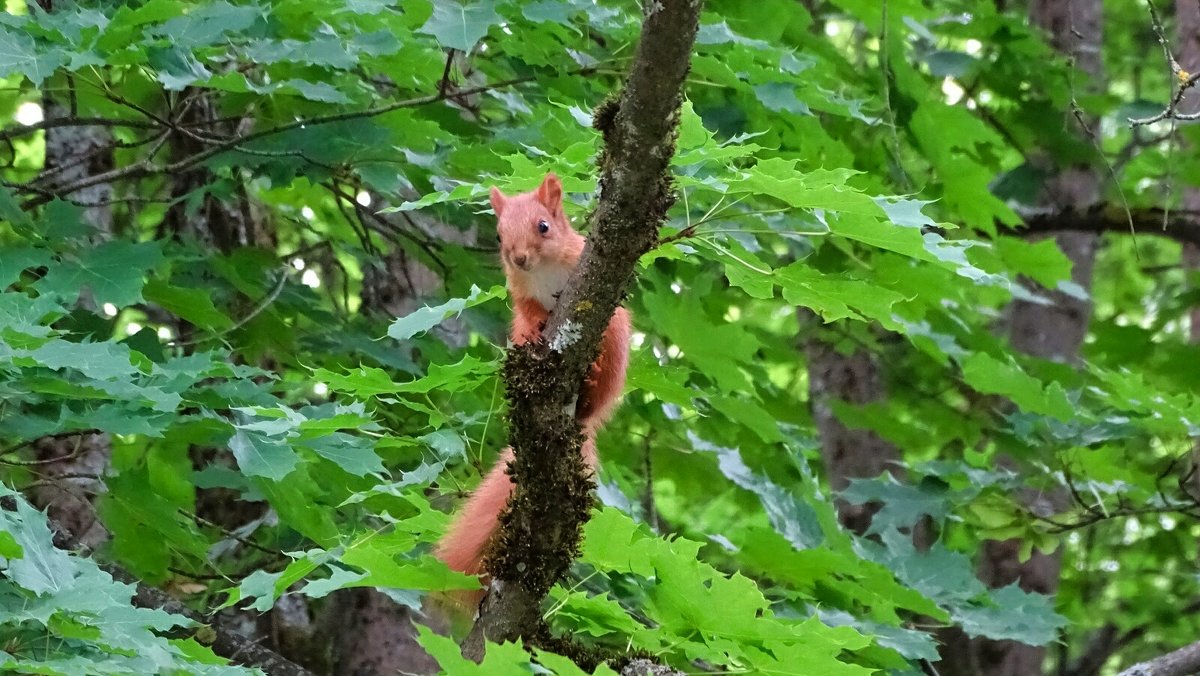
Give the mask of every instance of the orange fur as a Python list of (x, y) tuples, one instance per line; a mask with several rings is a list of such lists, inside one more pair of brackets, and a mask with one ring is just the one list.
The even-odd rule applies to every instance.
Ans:
[[(516, 345), (540, 339), (545, 320), (582, 253), (586, 239), (572, 228), (563, 211), (561, 182), (551, 173), (536, 190), (508, 197), (492, 187), (491, 201), (498, 218), (502, 262), (514, 308), (511, 340)], [(437, 546), (435, 554), (451, 568), (471, 575), (483, 574), (483, 555), (497, 527), (498, 518), (514, 488), (505, 470), (512, 457), (512, 448), (506, 448), (491, 471), (480, 483)], [(600, 353), (584, 383), (575, 412), (586, 434), (582, 452), (585, 463), (594, 472), (598, 462), (594, 434), (617, 407), (625, 381), (631, 328), (630, 312), (618, 306), (603, 336)], [(477, 605), (481, 591), (460, 600)], [(539, 229), (540, 220), (548, 226), (545, 234)]]

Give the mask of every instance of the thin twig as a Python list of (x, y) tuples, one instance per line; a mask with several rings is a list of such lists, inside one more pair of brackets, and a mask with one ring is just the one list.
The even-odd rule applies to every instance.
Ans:
[(1150, 15), (1152, 29), (1163, 51), (1164, 56), (1169, 72), (1173, 89), (1178, 82), (1179, 86), (1175, 92), (1169, 105), (1162, 111), (1155, 115), (1144, 118), (1128, 118), (1131, 127), (1146, 125), (1165, 119), (1170, 118), (1175, 121), (1200, 119), (1200, 112), (1193, 114), (1178, 113), (1176, 109), (1182, 101), (1188, 90), (1195, 86), (1200, 79), (1200, 73), (1187, 74), (1173, 56), (1170, 50), (1161, 19), (1152, 0), (1146, 0)]
[(216, 333), (189, 341), (178, 341), (167, 343), (173, 347), (185, 347), (204, 343), (228, 334), (241, 328), (251, 321), (274, 302), (282, 291), (290, 272), (290, 266), (284, 266), (281, 271), (280, 277), (273, 289), (245, 316), (232, 326)]
[[(145, 177), (150, 175), (179, 173), (190, 169), (215, 156), (243, 145), (279, 134), (307, 127), (378, 116), (401, 109), (415, 107), (444, 100), (451, 97), (460, 97), (533, 81), (540, 76), (530, 75), (459, 90), (416, 97), (358, 111), (333, 114), (298, 120), (271, 128), (238, 136), (171, 163), (157, 167), (151, 167), (147, 159), (128, 166), (93, 175), (67, 185), (58, 186), (53, 190), (56, 196), (67, 194), (99, 184)], [(52, 198), (42, 195), (24, 203), (21, 208), (29, 210), (49, 202)], [(595, 66), (569, 70), (564, 74), (581, 74), (594, 72)]]
[(449, 78), (454, 58), (457, 50), (451, 47), (448, 51), (443, 72), (438, 84), (438, 90), (440, 95), (444, 97), (451, 83)]
[(158, 125), (140, 120), (134, 120), (92, 117), (71, 117), (69, 118), (48, 118), (32, 124), (0, 130), (0, 140), (5, 141), (22, 136), (49, 129), (65, 127), (92, 126), (134, 128), (139, 129), (157, 129)]
[(276, 558), (284, 556), (280, 551), (270, 549), (258, 544), (253, 541), (230, 530), (221, 525), (203, 517), (178, 507), (177, 511), (186, 517), (204, 525), (220, 530), (225, 536), (238, 542), (244, 545)]
[[(9, 455), (29, 446), (43, 439), (59, 438), (97, 434), (101, 431), (94, 428), (90, 429), (66, 431), (20, 442), (0, 452), (0, 455)], [(79, 456), (83, 448), (82, 444), (77, 444), (76, 449), (68, 454), (51, 458), (25, 461), (11, 460), (0, 460), (0, 464), (21, 467), (28, 467), (44, 465), (71, 460)]]

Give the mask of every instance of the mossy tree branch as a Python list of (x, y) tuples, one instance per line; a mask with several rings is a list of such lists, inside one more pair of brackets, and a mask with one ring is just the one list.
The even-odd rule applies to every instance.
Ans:
[(633, 281), (636, 261), (653, 246), (674, 198), (668, 167), (673, 156), (683, 87), (699, 23), (701, 0), (659, 0), (644, 3), (643, 32), (623, 92), (597, 109), (593, 124), (603, 133), (604, 151), (600, 161), (600, 195), (582, 258), (549, 318), (541, 342), (512, 348), (504, 372), (510, 403), (510, 434), (515, 456), (510, 468), (516, 488), (487, 564), (493, 580), (476, 624), (462, 649), (476, 661), (482, 657), (485, 639), (501, 641), (534, 636), (540, 625), (540, 603), (552, 585), (561, 578), (578, 552), (581, 527), (589, 516), (591, 481), (580, 458), (582, 436), (572, 411), (588, 366), (596, 358), (603, 331)]

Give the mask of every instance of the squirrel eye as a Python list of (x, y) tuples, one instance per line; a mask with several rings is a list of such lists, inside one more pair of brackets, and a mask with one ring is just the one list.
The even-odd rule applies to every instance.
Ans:
[(549, 229), (549, 225), (546, 220), (540, 219), (537, 224), (539, 232), (543, 234), (547, 233)]

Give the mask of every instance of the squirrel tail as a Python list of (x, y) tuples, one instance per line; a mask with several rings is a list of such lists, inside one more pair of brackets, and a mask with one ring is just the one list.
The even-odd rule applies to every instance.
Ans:
[[(493, 468), (474, 491), (452, 523), (449, 529), (436, 546), (435, 555), (452, 569), (470, 575), (480, 575), (484, 573), (483, 560), (486, 549), (498, 529), (498, 519), (515, 487), (505, 469), (514, 456), (510, 446), (504, 449)], [(581, 448), (584, 461), (593, 473), (597, 465), (597, 452), (593, 433), (589, 430)], [(481, 598), (482, 592), (473, 598), (476, 602)], [(473, 599), (462, 599), (467, 602)]]
[(436, 547), (435, 555), (452, 569), (466, 574), (481, 575), (483, 554), (492, 536), (497, 530), (498, 518), (513, 490), (514, 486), (506, 471), (508, 463), (513, 459), (512, 448), (505, 448), (493, 468), (475, 490)]

